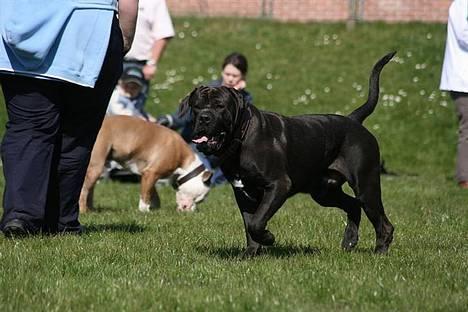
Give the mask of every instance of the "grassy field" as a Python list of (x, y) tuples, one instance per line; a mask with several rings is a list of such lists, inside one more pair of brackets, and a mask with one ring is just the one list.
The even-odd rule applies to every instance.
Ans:
[[(138, 311), (143, 310), (194, 311), (465, 311), (468, 304), (468, 233), (467, 214), (468, 192), (457, 189), (453, 176), (457, 129), (453, 106), (448, 95), (438, 90), (446, 27), (438, 24), (408, 24), (402, 25), (360, 24), (351, 32), (342, 24), (292, 24), (260, 20), (176, 18), (177, 37), (169, 46), (152, 89), (148, 110), (155, 115), (174, 111), (180, 99), (196, 85), (219, 76), (220, 64), (224, 56), (234, 50), (243, 52), (250, 61), (248, 87), (258, 107), (286, 114), (334, 112), (347, 114), (366, 100), (368, 75), (374, 62), (389, 51), (398, 50), (397, 58), (384, 68), (381, 79), (381, 100), (374, 114), (366, 120), (366, 125), (378, 138), (387, 169), (398, 175), (382, 177), (383, 199), (388, 216), (395, 226), (395, 239), (387, 257), (372, 254), (375, 239), (372, 226), (364, 216), (357, 251), (350, 253), (342, 252), (339, 247), (346, 216), (339, 210), (319, 207), (308, 196), (300, 195), (289, 200), (270, 222), (269, 229), (276, 235), (277, 244), (258, 257), (250, 260), (239, 259), (245, 244), (243, 226), (229, 186), (215, 187), (194, 214), (176, 213), (174, 191), (167, 187), (160, 187), (162, 208), (147, 214), (138, 213), (138, 184), (102, 181), (95, 192), (97, 211), (81, 216), (81, 220), (88, 230), (82, 237), (39, 237), (17, 241), (0, 239), (0, 311)], [(1, 123), (5, 120), (4, 105), (0, 105)]]

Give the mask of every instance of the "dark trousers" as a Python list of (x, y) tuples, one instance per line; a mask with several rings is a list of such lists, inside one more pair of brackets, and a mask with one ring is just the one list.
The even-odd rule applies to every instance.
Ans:
[(451, 92), (451, 96), (455, 103), (457, 116), (459, 121), (458, 130), (459, 135), (458, 140), (457, 148), (456, 169), (456, 178), (458, 182), (468, 182), (468, 93), (456, 92)]
[(4, 210), (0, 228), (13, 219), (20, 219), (26, 222), (31, 231), (61, 232), (66, 231), (80, 231), (78, 200), (95, 140), (103, 119), (113, 89), (122, 71), (123, 42), (118, 22), (115, 18), (105, 60), (98, 79), (94, 88), (83, 87), (71, 83), (4, 74), (0, 78), (8, 115), (8, 120), (1, 147), (5, 184), (3, 203)]

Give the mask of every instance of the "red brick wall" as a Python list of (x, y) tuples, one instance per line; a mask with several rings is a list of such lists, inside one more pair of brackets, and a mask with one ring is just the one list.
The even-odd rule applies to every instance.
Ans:
[(342, 21), (348, 19), (351, 15), (351, 2), (355, 1), (359, 6), (356, 12), (359, 19), (369, 21), (387, 21), (391, 22), (406, 21), (447, 22), (448, 7), (453, 0), (166, 0), (172, 15), (181, 16), (193, 15), (198, 16), (225, 16), (248, 17), (263, 17), (286, 21)]

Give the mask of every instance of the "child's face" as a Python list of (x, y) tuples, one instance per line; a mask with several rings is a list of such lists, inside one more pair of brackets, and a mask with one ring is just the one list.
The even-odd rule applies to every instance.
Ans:
[(121, 82), (121, 86), (124, 92), (129, 95), (130, 98), (134, 98), (134, 97), (138, 96), (142, 89), (142, 86), (134, 82), (130, 82), (132, 81), (128, 82)]
[(243, 76), (241, 72), (241, 71), (231, 64), (227, 64), (224, 68), (222, 72), (223, 85), (229, 87), (233, 88), (233, 87), (237, 86), (240, 81), (243, 80)]

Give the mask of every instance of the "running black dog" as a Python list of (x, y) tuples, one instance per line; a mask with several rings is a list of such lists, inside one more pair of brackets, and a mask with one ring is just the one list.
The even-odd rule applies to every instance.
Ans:
[[(376, 235), (375, 253), (386, 253), (392, 240), (394, 228), (385, 214), (381, 198), (380, 175), (380, 156), (378, 144), (375, 138), (362, 124), (363, 120), (372, 113), (378, 101), (379, 93), (379, 77), (382, 69), (392, 58), (396, 51), (386, 55), (374, 65), (369, 81), (368, 101), (347, 116), (328, 114), (316, 114), (287, 117), (275, 113), (262, 111), (251, 105), (244, 103), (241, 94), (233, 88), (199, 86), (181, 102), (180, 115), (191, 113), (193, 118), (193, 140), (199, 150), (208, 155), (214, 154), (220, 158), (222, 171), (233, 185), (235, 196), (243, 218), (247, 239), (247, 247), (244, 256), (256, 255), (262, 245), (272, 245), (275, 240), (274, 235), (266, 229), (267, 223), (270, 219), (289, 197), (297, 193), (309, 193), (314, 200), (323, 206), (342, 208), (347, 214), (348, 220), (341, 246), (346, 250), (354, 249), (358, 241), (358, 233), (362, 207), (375, 229)], [(355, 197), (349, 196), (342, 191), (342, 186), (347, 181), (354, 191)]]

